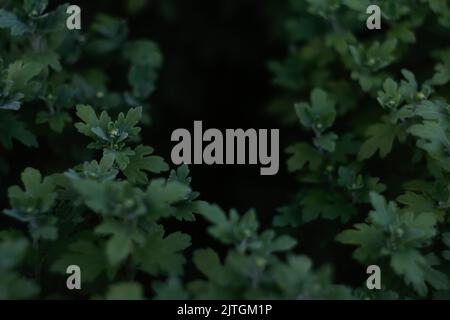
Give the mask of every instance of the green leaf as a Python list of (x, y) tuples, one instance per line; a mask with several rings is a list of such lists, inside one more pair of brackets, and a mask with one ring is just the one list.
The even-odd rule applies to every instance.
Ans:
[(96, 114), (96, 113), (92, 107), (88, 105), (77, 105), (76, 107), (77, 113), (76, 111), (77, 116), (84, 122), (79, 122), (74, 125), (79, 131), (81, 133), (89, 137), (96, 139), (97, 135), (92, 131), (95, 128), (99, 128), (103, 129), (107, 128), (109, 123), (111, 119), (106, 112), (102, 112), (99, 119)]
[(31, 31), (31, 29), (24, 23), (17, 18), (17, 16), (10, 12), (3, 9), (0, 9), (0, 28), (6, 28), (10, 29), (11, 35), (14, 36), (18, 36), (22, 35)]
[(5, 300), (11, 300), (28, 299), (35, 298), (39, 292), (39, 288), (36, 283), (32, 280), (27, 279), (14, 272), (9, 272), (0, 274), (0, 299)]
[(147, 175), (144, 171), (149, 171), (153, 173), (160, 173), (168, 170), (169, 168), (168, 164), (164, 160), (164, 159), (158, 156), (150, 156), (153, 152), (153, 148), (145, 146), (140, 145), (134, 150), (134, 154), (129, 159), (129, 163), (123, 172), (128, 179), (131, 183), (140, 184), (146, 184), (148, 181)]
[(330, 152), (334, 152), (336, 147), (336, 142), (338, 138), (338, 136), (334, 133), (328, 133), (315, 138), (314, 139), (314, 144), (317, 148)]
[(133, 89), (134, 96), (142, 98), (146, 98), (151, 94), (152, 94), (155, 88), (155, 84), (157, 77), (157, 70), (162, 66), (162, 56), (157, 46), (153, 42), (140, 40), (127, 43), (124, 50), (123, 55), (131, 64), (128, 74), (128, 80)]
[(41, 34), (48, 34), (52, 33), (55, 34), (59, 32), (65, 32), (66, 30), (67, 11), (68, 4), (63, 4), (58, 6), (55, 10), (45, 13), (35, 18), (36, 24), (36, 31)]
[(48, 67), (50, 67), (54, 70), (59, 72), (62, 70), (61, 61), (60, 63), (61, 58), (60, 55), (53, 51), (47, 50), (46, 51), (38, 52), (27, 55), (27, 58), (25, 62), (30, 63), (30, 62), (34, 62), (38, 64), (42, 67), (42, 70), (48, 70)]
[(67, 112), (60, 112), (53, 114), (51, 114), (47, 112), (42, 111), (37, 114), (36, 121), (36, 123), (41, 124), (48, 123), (50, 128), (54, 131), (58, 133), (62, 132), (67, 123), (71, 123), (72, 120), (70, 116)]
[(118, 217), (133, 220), (145, 214), (148, 214), (148, 209), (144, 202), (144, 194), (142, 190), (135, 188), (126, 181), (97, 181), (89, 179), (80, 179), (76, 177), (71, 179), (72, 186), (77, 193), (80, 201), (93, 211), (105, 217)]
[(13, 270), (23, 259), (28, 249), (29, 245), (28, 241), (24, 238), (12, 233), (13, 232), (0, 231), (0, 255), (2, 258), (0, 261), (0, 270)]
[(450, 232), (447, 232), (442, 234), (442, 239), (445, 245), (450, 248)]
[(369, 225), (365, 224), (355, 224), (353, 229), (344, 231), (340, 233), (336, 236), (336, 240), (341, 243), (355, 245), (360, 246), (355, 251), (353, 255), (356, 260), (361, 261), (370, 261), (379, 256), (377, 255), (381, 252), (382, 244), (382, 235), (379, 229)]
[(241, 217), (235, 210), (231, 210), (228, 217), (222, 209), (216, 205), (212, 205), (205, 202), (202, 202), (199, 207), (199, 212), (202, 216), (213, 224), (208, 230), (210, 234), (220, 241), (227, 244), (237, 243), (256, 235), (259, 227), (259, 224), (254, 210), (250, 210)]
[(136, 126), (140, 121), (142, 117), (142, 107), (139, 107), (135, 108), (130, 108), (127, 113), (126, 116), (122, 113), (119, 114), (118, 117), (116, 124), (117, 128), (122, 132), (126, 132), (128, 135), (132, 137), (137, 135), (140, 132), (141, 128)]
[(8, 193), (10, 201), (12, 207), (23, 212), (25, 221), (30, 217), (36, 214), (49, 212), (55, 203), (57, 195), (55, 191), (55, 186), (50, 177), (42, 178), (41, 174), (38, 170), (31, 168), (26, 168), (21, 176), (24, 185), (24, 189), (22, 189), (18, 186), (13, 186), (8, 189)]
[(146, 40), (140, 40), (136, 41), (131, 41), (126, 44), (124, 48), (123, 53), (124, 57), (130, 62), (137, 65), (149, 65), (154, 68), (158, 68), (162, 65), (163, 57), (158, 47), (154, 42)]
[(129, 162), (129, 156), (134, 155), (134, 153), (125, 147), (125, 140), (136, 137), (141, 129), (136, 126), (139, 122), (142, 116), (142, 107), (129, 109), (126, 115), (120, 112), (116, 121), (112, 121), (108, 113), (103, 111), (98, 118), (96, 113), (92, 107), (88, 105), (77, 105), (77, 115), (83, 122), (76, 123), (75, 127), (83, 134), (94, 139), (95, 143), (89, 145), (93, 148), (98, 149), (108, 149), (104, 151), (115, 154), (118, 164), (121, 170), (125, 169)]
[[(197, 192), (190, 192), (186, 199), (178, 202), (175, 209), (174, 215), (176, 219), (180, 220), (191, 221), (195, 221), (194, 213), (197, 213), (201, 204), (201, 201), (195, 200), (201, 195)], [(177, 182), (182, 184), (190, 188), (191, 180), (192, 180), (189, 176), (189, 169), (187, 165), (181, 165), (175, 170), (171, 170), (169, 177), (167, 180), (169, 182)]]
[(321, 89), (314, 89), (311, 94), (311, 104), (304, 103), (296, 104), (295, 109), (301, 123), (305, 128), (309, 128), (319, 132), (322, 132), (329, 128), (333, 123), (336, 117), (335, 102), (329, 98), (326, 92)]
[(82, 177), (96, 180), (105, 181), (109, 181), (114, 180), (118, 173), (118, 170), (113, 167), (114, 163), (114, 156), (103, 156), (99, 164), (97, 161), (85, 162), (79, 169), (80, 173), (74, 170), (70, 170), (64, 174), (73, 179), (78, 179)]
[(383, 259), (387, 256), (390, 257), (390, 265), (395, 273), (402, 276), (407, 285), (412, 285), (417, 293), (424, 296), (427, 292), (426, 282), (437, 289), (448, 288), (448, 278), (432, 267), (438, 264), (437, 260), (421, 254), (419, 250), (427, 244), (435, 236), (437, 219), (433, 213), (423, 212), (417, 215), (409, 211), (401, 212), (395, 202), (387, 202), (384, 197), (375, 193), (370, 193), (371, 202), (375, 210), (369, 213), (368, 224), (356, 224), (353, 229), (344, 231), (337, 236), (337, 241), (358, 246), (354, 253), (354, 257), (361, 262), (371, 262), (377, 259)]
[(32, 62), (24, 62), (19, 60), (9, 65), (7, 72), (6, 79), (12, 83), (12, 92), (15, 93), (17, 92), (28, 93), (32, 92), (31, 88), (38, 85), (38, 82), (30, 83), (30, 80), (37, 76), (43, 70), (43, 66), (39, 64)]
[(448, 277), (443, 273), (433, 268), (428, 259), (415, 250), (407, 250), (409, 251), (400, 252), (393, 255), (391, 259), (391, 265), (395, 272), (404, 276), (405, 283), (408, 285), (412, 285), (419, 295), (424, 296), (427, 294), (428, 290), (426, 282), (430, 283), (435, 289), (449, 289), (449, 284)]
[(437, 64), (435, 67), (435, 73), (431, 81), (434, 85), (443, 85), (447, 84), (450, 80), (450, 59), (446, 59), (443, 63)]
[(112, 158), (117, 165), (119, 169), (123, 171), (129, 166), (130, 162), (130, 158), (135, 155), (135, 152), (130, 149), (131, 148), (127, 148), (122, 150), (104, 149), (103, 156)]
[(98, 14), (95, 18), (94, 22), (91, 28), (91, 38), (87, 47), (90, 52), (97, 55), (101, 55), (106, 54), (116, 49), (123, 43), (126, 38), (128, 33), (128, 29), (126, 21), (113, 17), (109, 16), (105, 14)]
[(393, 223), (396, 218), (398, 208), (395, 202), (391, 202), (387, 203), (384, 197), (374, 192), (371, 192), (370, 197), (371, 203), (375, 210), (370, 212), (369, 216), (370, 216), (371, 220), (374, 224), (379, 226), (386, 227)]
[(57, 273), (65, 275), (67, 267), (71, 265), (77, 265), (80, 267), (82, 274), (82, 281), (88, 283), (92, 282), (99, 278), (108, 266), (105, 256), (102, 249), (90, 239), (80, 239), (70, 244), (66, 250), (62, 254), (51, 266), (51, 271)]
[(402, 80), (401, 82), (400, 91), (403, 96), (408, 103), (417, 103), (422, 101), (428, 98), (432, 92), (432, 88), (426, 82), (419, 90), (419, 86), (417, 82), (416, 78), (414, 74), (408, 70), (402, 68), (402, 74), (407, 81)]
[(210, 280), (216, 283), (220, 284), (225, 285), (227, 281), (226, 276), (226, 272), (224, 272), (224, 268), (221, 263), (219, 257), (216, 252), (211, 249), (201, 249), (194, 252), (193, 260), (196, 267), (200, 271)]
[(152, 285), (156, 295), (154, 300), (186, 300), (189, 298), (189, 294), (185, 290), (182, 283), (178, 277), (170, 277), (165, 283), (161, 282), (158, 282)]
[(1, 110), (0, 117), (0, 143), (7, 149), (11, 149), (13, 146), (13, 139), (18, 141), (24, 145), (28, 147), (38, 147), (38, 143), (35, 135), (27, 129), (27, 125), (23, 122), (17, 119), (17, 117), (9, 114)]
[(417, 146), (423, 149), (429, 153), (431, 157), (441, 162), (441, 166), (447, 170), (450, 170), (450, 167), (446, 164), (448, 163), (447, 152), (450, 148), (450, 140), (447, 133), (444, 128), (441, 124), (434, 121), (430, 121), (426, 120), (421, 124), (412, 125), (407, 132), (421, 139), (417, 142)]
[(442, 234), (442, 240), (445, 245), (448, 249), (447, 250), (443, 250), (442, 253), (443, 258), (449, 261), (450, 261), (450, 233), (448, 232), (446, 232)]
[(361, 11), (361, 10), (365, 11), (370, 4), (369, 0), (344, 0), (343, 3), (347, 6), (353, 10), (357, 11)]
[(136, 244), (142, 244), (144, 240), (143, 234), (135, 229), (131, 228), (125, 224), (117, 222), (112, 220), (108, 220), (99, 225), (95, 230), (96, 234), (112, 236), (108, 240), (106, 246), (106, 255), (111, 266), (117, 265), (125, 260), (133, 250)]
[(388, 123), (378, 123), (371, 126), (367, 129), (367, 133), (368, 139), (363, 143), (358, 154), (358, 160), (362, 161), (370, 158), (378, 151), (381, 158), (383, 158), (391, 152), (394, 141), (397, 139), (401, 142), (404, 142), (406, 138), (406, 133), (404, 129), (400, 126)]
[(131, 85), (133, 89), (133, 94), (138, 97), (146, 98), (152, 94), (155, 89), (155, 84), (158, 74), (152, 65), (133, 65), (130, 70), (128, 74), (128, 80)]
[(422, 195), (411, 191), (406, 191), (405, 193), (397, 198), (398, 202), (408, 207), (408, 209), (418, 214), (425, 212), (432, 212), (436, 211), (435, 204), (433, 200), (429, 199)]
[(277, 227), (285, 227), (287, 226), (295, 228), (299, 226), (303, 223), (301, 212), (302, 212), (302, 207), (300, 202), (303, 195), (298, 194), (292, 203), (283, 206), (277, 209), (277, 214), (273, 220), (273, 225)]
[(131, 15), (135, 15), (139, 13), (143, 9), (146, 7), (147, 3), (145, 0), (130, 0), (128, 1), (127, 2), (127, 7), (126, 5), (127, 11), (127, 13)]
[(404, 43), (411, 44), (417, 43), (416, 42), (416, 37), (413, 29), (406, 23), (404, 24), (400, 24), (396, 25), (390, 30), (389, 31), (389, 37), (391, 38), (395, 38)]
[(191, 189), (187, 186), (181, 183), (175, 181), (169, 182), (162, 179), (157, 179), (151, 181), (146, 191), (146, 198), (151, 209), (150, 211), (152, 216), (156, 219), (162, 217), (167, 217), (173, 215), (176, 209), (176, 205), (183, 201), (188, 200), (191, 192)]
[(320, 153), (306, 143), (298, 143), (288, 147), (286, 150), (287, 153), (291, 155), (287, 162), (288, 170), (292, 172), (301, 170), (306, 164), (310, 164), (309, 165), (310, 170), (315, 170), (319, 168), (322, 163), (322, 158)]
[(12, 110), (16, 111), (20, 109), (22, 104), (22, 99), (24, 98), (24, 94), (22, 93), (16, 93), (11, 96), (5, 97), (2, 98), (0, 93), (0, 109), (8, 110)]
[(295, 247), (297, 245), (297, 241), (291, 237), (286, 235), (283, 235), (277, 238), (274, 238), (275, 235), (273, 231), (265, 231), (267, 232), (263, 233), (261, 237), (265, 240), (271, 240), (267, 242), (266, 247), (267, 248), (269, 252), (279, 252), (288, 251)]
[(133, 256), (134, 261), (138, 264), (139, 269), (152, 275), (165, 274), (178, 275), (182, 273), (184, 264), (186, 260), (180, 252), (191, 245), (191, 237), (180, 232), (173, 233), (164, 238), (164, 230), (162, 226), (157, 225), (149, 230), (145, 243), (141, 248), (137, 248)]
[[(132, 242), (130, 237), (126, 232), (125, 228), (117, 228), (111, 231), (112, 237), (108, 241), (106, 245), (106, 255), (110, 264), (112, 265), (116, 265), (123, 261), (130, 253), (132, 249)], [(96, 233), (105, 233), (104, 228), (104, 223), (95, 229)]]
[(37, 16), (43, 14), (48, 5), (48, 0), (24, 0), (24, 8), (27, 13), (32, 16)]
[(305, 222), (309, 222), (317, 219), (320, 217), (327, 219), (335, 219), (340, 218), (343, 223), (347, 222), (355, 213), (354, 207), (344, 198), (338, 194), (333, 194), (323, 190), (315, 189), (307, 192), (300, 202), (303, 209), (302, 212), (302, 220)]
[(284, 293), (284, 297), (300, 297), (303, 299), (347, 299), (352, 298), (348, 288), (341, 286), (331, 284), (331, 274), (325, 269), (314, 271), (311, 259), (305, 256), (289, 255), (287, 259), (286, 263), (275, 264), (273, 272), (275, 285)]
[(121, 283), (116, 283), (110, 286), (107, 293), (106, 298), (108, 300), (140, 300), (144, 298), (144, 291), (142, 287), (139, 283), (133, 282), (119, 282)]
[(383, 91), (379, 91), (377, 99), (381, 106), (389, 110), (395, 109), (401, 104), (403, 100), (403, 96), (400, 90), (398, 85), (395, 81), (389, 78), (383, 83)]
[[(199, 205), (201, 205), (201, 201), (195, 201), (199, 196), (199, 192), (191, 192), (187, 197), (187, 199), (178, 202), (174, 214), (175, 218), (179, 220), (191, 221), (195, 221), (194, 213), (197, 213)], [(167, 181), (170, 182), (177, 182), (189, 187), (192, 179), (189, 176), (189, 169), (187, 165), (182, 165), (175, 170), (171, 170), (169, 177)]]
[(132, 249), (132, 243), (130, 238), (126, 234), (122, 233), (116, 233), (107, 243), (106, 249), (106, 253), (108, 260), (111, 265), (115, 265), (121, 262), (128, 256)]

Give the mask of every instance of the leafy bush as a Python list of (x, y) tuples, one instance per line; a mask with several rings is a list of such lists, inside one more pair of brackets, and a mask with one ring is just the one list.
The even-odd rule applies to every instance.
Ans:
[[(372, 3), (368, 1), (293, 1), (290, 2), (295, 12), (286, 24), (290, 43), (288, 56), (283, 61), (270, 63), (275, 84), (285, 89), (282, 101), (294, 103), (310, 92), (310, 101), (295, 104), (295, 114), (271, 107), (291, 126), (298, 119), (307, 138), (292, 144), (286, 150), (289, 156), (287, 163), (289, 171), (295, 174), (299, 183), (297, 195), (291, 204), (282, 207), (274, 220), (275, 226), (302, 226), (318, 219), (332, 220), (339, 231), (335, 240), (356, 247), (352, 258), (366, 266), (375, 264), (380, 266), (383, 274), (383, 291), (391, 297), (448, 297), (449, 284), (447, 204), (449, 200), (448, 173), (449, 106), (445, 99), (447, 95), (449, 50), (441, 47), (440, 39), (448, 35), (450, 7), (447, 3), (432, 1), (378, 1), (383, 13), (383, 28), (379, 31), (367, 31), (365, 9)], [(281, 104), (275, 100), (274, 106)]]
[[(38, 155), (50, 164), (44, 168), (24, 168), (19, 181), (7, 191), (9, 201), (0, 230), (0, 299), (47, 298), (262, 299), (415, 298), (444, 298), (449, 296), (450, 236), (447, 213), (449, 205), (449, 106), (446, 102), (446, 86), (450, 80), (449, 51), (441, 48), (450, 25), (450, 7), (447, 3), (432, 0), (412, 1), (387, 0), (380, 2), (384, 15), (382, 31), (365, 30), (367, 0), (334, 1), (292, 0), (286, 18), (288, 56), (282, 61), (269, 62), (269, 67), (281, 92), (270, 107), (287, 130), (300, 131), (303, 138), (292, 142), (287, 149), (287, 167), (298, 183), (291, 202), (280, 207), (270, 228), (262, 227), (254, 209), (240, 215), (235, 209), (228, 212), (199, 198), (200, 194), (192, 189), (188, 166), (172, 168), (141, 138), (141, 126), (151, 124), (151, 107), (149, 103), (163, 60), (157, 45), (149, 40), (129, 40), (127, 21), (103, 14), (98, 14), (86, 32), (65, 30), (66, 6), (50, 7), (43, 0), (11, 0), (0, 11), (0, 144), (6, 157), (0, 158), (0, 177), (6, 177), (14, 167), (13, 148), (37, 148)], [(380, 265), (382, 272), (383, 291), (367, 291), (365, 282), (336, 285), (333, 274), (338, 265), (313, 266), (312, 258), (297, 253), (297, 239), (313, 223), (332, 230), (332, 240), (326, 241), (323, 233), (314, 233), (315, 239), (326, 253), (351, 244), (355, 254), (341, 257), (342, 264)], [(208, 221), (207, 233), (216, 242), (198, 243), (194, 234), (172, 227), (196, 223), (200, 220)], [(66, 289), (66, 267), (76, 264), (82, 269), (82, 291)], [(107, 75), (111, 66), (123, 71), (123, 85), (113, 85)], [(55, 161), (54, 157), (64, 157), (64, 169)], [(41, 145), (50, 145), (54, 149), (46, 154)]]

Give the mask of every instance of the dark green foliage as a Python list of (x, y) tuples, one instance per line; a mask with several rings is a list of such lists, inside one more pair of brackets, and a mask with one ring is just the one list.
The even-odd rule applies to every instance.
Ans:
[[(286, 167), (297, 183), (288, 203), (280, 205), (271, 226), (264, 226), (254, 209), (242, 214), (234, 209), (227, 211), (205, 201), (192, 189), (188, 166), (172, 168), (140, 135), (152, 121), (150, 102), (164, 58), (155, 43), (146, 39), (129, 39), (127, 21), (100, 12), (82, 31), (69, 31), (65, 28), (66, 4), (51, 9), (45, 0), (0, 0), (0, 110), (0, 179), (17, 164), (12, 159), (14, 148), (35, 148), (36, 154), (45, 159), (56, 154), (46, 154), (42, 146), (54, 146), (57, 156), (65, 158), (66, 169), (36, 168), (31, 159), (7, 191), (8, 204), (3, 211), (6, 222), (0, 229), (0, 299), (46, 298), (139, 299), (396, 299), (449, 297), (450, 228), (448, 222), (450, 157), (450, 114), (446, 87), (450, 82), (450, 50), (443, 46), (450, 27), (450, 6), (444, 1), (376, 1), (383, 9), (383, 30), (370, 32), (365, 28), (366, 8), (371, 2), (363, 0), (292, 0), (284, 18), (288, 52), (285, 60), (269, 62), (274, 84), (282, 89), (269, 108), (278, 116), (280, 126), (301, 134), (286, 149)], [(378, 264), (382, 271), (382, 291), (368, 291), (363, 281), (335, 285), (337, 263), (353, 267)], [(301, 254), (303, 233), (312, 223), (320, 227), (308, 240), (320, 244), (321, 251), (331, 255), (323, 266), (313, 264), (314, 257)], [(70, 291), (65, 287), (66, 267), (75, 264), (82, 268), (82, 291)], [(202, 221), (208, 223), (206, 244), (189, 226)], [(353, 254), (342, 254), (337, 262), (331, 253), (353, 245)], [(140, 11), (142, 1), (127, 1), (129, 13)], [(122, 71), (122, 79), (110, 79), (108, 71), (112, 67)], [(334, 233), (324, 235), (321, 227)], [(368, 276), (363, 272), (357, 279)]]
[[(447, 297), (450, 286), (448, 275), (449, 265), (445, 260), (446, 254), (436, 248), (444, 247), (448, 228), (448, 168), (449, 107), (445, 88), (449, 80), (447, 73), (448, 51), (437, 38), (448, 33), (449, 4), (437, 1), (313, 1), (291, 0), (296, 12), (287, 23), (290, 39), (290, 52), (285, 61), (270, 64), (277, 84), (284, 88), (285, 100), (291, 100), (293, 104), (311, 92), (311, 102), (295, 103), (295, 110), (301, 126), (310, 141), (295, 142), (286, 150), (289, 155), (288, 170), (297, 175), (299, 183), (298, 195), (290, 205), (282, 207), (274, 220), (276, 226), (300, 226), (321, 218), (340, 221), (332, 224), (343, 231), (337, 234), (336, 240), (341, 243), (356, 246), (353, 258), (364, 266), (379, 264), (383, 273), (382, 290), (398, 293), (379, 298)], [(365, 10), (369, 4), (379, 4), (383, 12), (382, 31), (367, 31)], [(367, 214), (367, 203), (375, 209)], [(354, 295), (361, 297), (358, 289)]]

